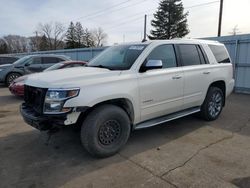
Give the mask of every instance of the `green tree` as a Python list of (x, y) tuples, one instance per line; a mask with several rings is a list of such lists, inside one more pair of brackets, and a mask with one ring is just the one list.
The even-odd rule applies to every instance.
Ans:
[(181, 0), (161, 0), (158, 9), (154, 14), (154, 18), (151, 22), (151, 25), (155, 28), (150, 31), (151, 35), (147, 36), (152, 40), (159, 39), (164, 39), (181, 38), (187, 35), (189, 32), (187, 21), (188, 12), (184, 13), (184, 8), (182, 3)]
[(79, 48), (86, 47), (83, 42), (84, 32), (83, 28), (80, 22), (76, 22), (75, 28), (76, 34), (76, 47)]
[(8, 47), (6, 43), (2, 43), (1, 45), (0, 43), (0, 54), (7, 54), (8, 52)]
[(93, 34), (91, 31), (90, 32), (88, 28), (85, 28), (83, 38), (84, 45), (87, 47), (95, 47), (95, 43), (93, 37), (94, 39)]
[(38, 50), (43, 51), (50, 50), (50, 48), (47, 37), (44, 35), (40, 38), (40, 39), (38, 47)]
[(77, 46), (77, 39), (76, 30), (75, 26), (73, 22), (70, 22), (70, 24), (67, 30), (66, 34), (66, 38), (65, 40), (66, 44), (66, 48), (69, 49), (76, 48)]

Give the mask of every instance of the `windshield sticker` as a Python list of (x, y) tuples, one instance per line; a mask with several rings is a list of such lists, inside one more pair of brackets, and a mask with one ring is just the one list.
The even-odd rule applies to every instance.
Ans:
[(144, 48), (144, 46), (130, 46), (129, 49), (132, 50), (143, 50)]

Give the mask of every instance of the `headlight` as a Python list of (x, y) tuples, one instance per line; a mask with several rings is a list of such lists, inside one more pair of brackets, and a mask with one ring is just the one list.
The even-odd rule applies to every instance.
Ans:
[(44, 113), (47, 114), (57, 114), (69, 112), (72, 109), (70, 108), (63, 108), (64, 104), (68, 99), (78, 96), (80, 90), (77, 88), (75, 89), (49, 89), (46, 94), (44, 105)]

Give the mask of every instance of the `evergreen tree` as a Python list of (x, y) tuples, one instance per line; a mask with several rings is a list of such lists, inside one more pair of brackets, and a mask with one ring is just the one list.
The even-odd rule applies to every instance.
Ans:
[(85, 47), (84, 42), (83, 44), (84, 31), (82, 26), (80, 22), (76, 22), (75, 28), (76, 38), (76, 47), (79, 48)]
[(93, 37), (93, 35), (88, 29), (87, 27), (84, 31), (83, 41), (85, 46), (88, 47), (95, 47), (95, 43)]
[(6, 43), (4, 42), (2, 43), (0, 43), (0, 54), (7, 54), (8, 52), (8, 47)]
[(71, 22), (67, 30), (66, 34), (66, 38), (65, 40), (66, 44), (66, 48), (69, 49), (76, 48), (77, 46), (77, 40), (76, 33), (76, 29), (73, 22)]
[(187, 22), (187, 20), (188, 12), (184, 13), (184, 9), (181, 0), (161, 0), (158, 9), (154, 15), (154, 20), (151, 21), (151, 25), (155, 28), (149, 32), (152, 34), (148, 36), (150, 40), (160, 39), (164, 39), (181, 38), (185, 36), (189, 33)]
[(44, 35), (43, 35), (40, 40), (39, 47), (38, 49), (41, 51), (45, 51), (50, 49), (47, 37)]

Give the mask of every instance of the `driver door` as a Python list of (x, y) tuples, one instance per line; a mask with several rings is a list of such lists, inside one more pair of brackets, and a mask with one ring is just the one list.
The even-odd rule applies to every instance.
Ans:
[(145, 61), (145, 63), (149, 60), (161, 60), (163, 65), (162, 69), (149, 70), (138, 74), (139, 90), (140, 99), (141, 117), (141, 121), (147, 120), (172, 113), (181, 110), (183, 103), (183, 83), (184, 83), (182, 67), (178, 67), (175, 52), (173, 45), (162, 45), (155, 48), (149, 55)]
[(32, 58), (26, 63), (24, 68), (25, 72), (25, 74), (29, 74), (39, 72), (43, 71), (42, 70), (42, 61), (41, 57), (34, 57)]

